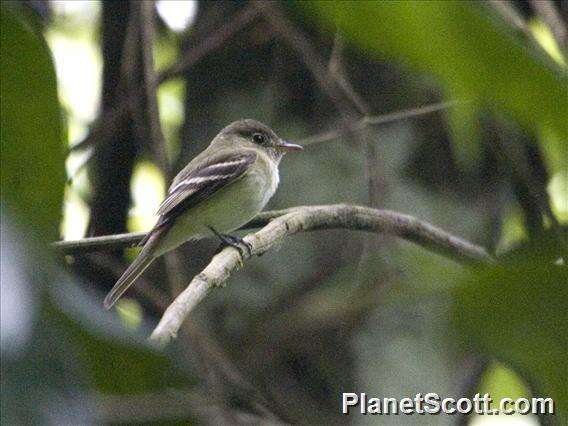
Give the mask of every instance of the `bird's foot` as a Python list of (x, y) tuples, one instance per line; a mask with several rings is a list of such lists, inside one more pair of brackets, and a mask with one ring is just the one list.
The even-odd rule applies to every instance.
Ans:
[(252, 245), (244, 240), (240, 237), (227, 234), (223, 234), (218, 232), (214, 228), (209, 226), (209, 228), (214, 234), (221, 242), (221, 244), (217, 250), (216, 254), (220, 252), (224, 248), (228, 246), (232, 247), (238, 250), (242, 258), (244, 258), (244, 250), (248, 251), (248, 257), (252, 257)]

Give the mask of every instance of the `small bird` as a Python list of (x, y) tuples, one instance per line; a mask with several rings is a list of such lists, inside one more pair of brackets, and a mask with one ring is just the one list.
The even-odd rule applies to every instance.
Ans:
[(241, 239), (227, 234), (244, 225), (261, 211), (275, 192), (279, 183), (278, 165), (286, 151), (303, 151), (303, 146), (282, 140), (267, 125), (251, 119), (242, 119), (227, 126), (217, 135), (206, 149), (192, 160), (174, 179), (164, 200), (157, 211), (159, 218), (156, 224), (140, 243), (143, 248), (138, 256), (119, 279), (104, 300), (104, 307), (109, 310), (123, 294), (155, 259), (188, 241), (202, 239), (212, 233), (219, 237), (225, 245), (237, 246)]

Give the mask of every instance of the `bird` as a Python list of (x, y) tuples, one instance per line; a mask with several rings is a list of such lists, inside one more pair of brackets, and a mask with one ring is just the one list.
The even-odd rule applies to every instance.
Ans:
[(241, 119), (226, 126), (217, 134), (208, 147), (187, 164), (174, 178), (166, 196), (157, 210), (158, 219), (156, 223), (139, 244), (142, 248), (139, 254), (122, 275), (104, 299), (104, 308), (109, 310), (154, 260), (188, 241), (203, 239), (213, 234), (221, 239), (223, 245), (232, 245), (240, 249), (241, 238), (228, 234), (247, 223), (261, 211), (274, 194), (279, 184), (279, 163), (286, 152), (303, 150), (302, 146), (282, 139), (268, 126), (254, 119)]

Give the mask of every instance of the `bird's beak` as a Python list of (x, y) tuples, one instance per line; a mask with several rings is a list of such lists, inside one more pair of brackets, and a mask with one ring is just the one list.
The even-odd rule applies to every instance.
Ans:
[(279, 149), (285, 151), (302, 151), (304, 150), (303, 146), (285, 141), (281, 140), (278, 146)]

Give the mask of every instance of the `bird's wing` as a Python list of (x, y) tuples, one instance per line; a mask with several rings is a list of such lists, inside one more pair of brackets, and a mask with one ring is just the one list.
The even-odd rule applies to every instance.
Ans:
[(229, 185), (242, 177), (255, 160), (257, 155), (253, 152), (238, 153), (234, 152), (217, 154), (202, 165), (187, 171), (183, 171), (176, 179), (167, 196), (160, 206), (157, 213), (160, 217), (160, 223), (169, 222), (181, 213), (203, 201), (219, 190)]

